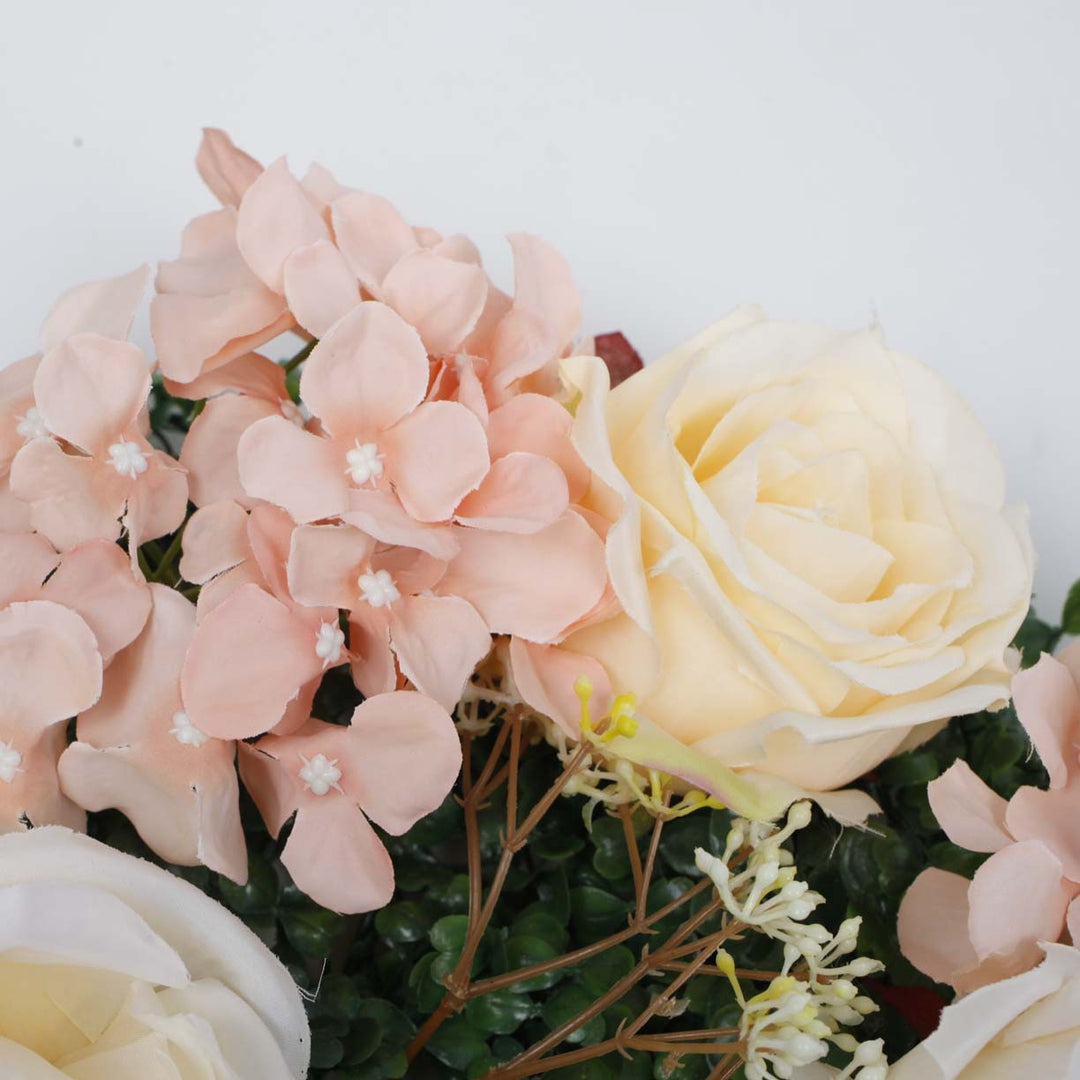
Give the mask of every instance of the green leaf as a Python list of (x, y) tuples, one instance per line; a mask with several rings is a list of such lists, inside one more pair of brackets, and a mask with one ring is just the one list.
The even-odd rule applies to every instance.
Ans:
[(592, 860), (593, 866), (604, 878), (615, 881), (626, 877), (632, 871), (622, 822), (614, 818), (606, 817), (594, 822), (590, 837), (595, 849)]
[(582, 941), (592, 941), (626, 925), (626, 916), (631, 908), (631, 904), (602, 889), (592, 886), (581, 886), (572, 890), (570, 895), (572, 920), (576, 932)]
[(514, 936), (521, 935), (542, 938), (556, 948), (564, 950), (569, 940), (569, 934), (565, 925), (548, 912), (539, 904), (532, 904), (511, 925), (510, 933)]
[(338, 1038), (324, 1036), (318, 1032), (313, 1032), (311, 1047), (311, 1067), (317, 1069), (327, 1069), (332, 1068), (341, 1062), (344, 1056), (344, 1046)]
[(636, 963), (634, 954), (625, 945), (618, 945), (585, 961), (576, 969), (583, 988), (594, 997), (599, 998), (633, 969)]
[(403, 900), (380, 910), (375, 917), (375, 929), (383, 937), (395, 944), (405, 944), (423, 940), (432, 928), (431, 917), (423, 904), (413, 900)]
[(489, 1052), (483, 1035), (473, 1027), (464, 1015), (457, 1015), (444, 1022), (427, 1043), (426, 1049), (438, 1060), (449, 1068), (464, 1071), (474, 1059), (488, 1056)]
[(376, 1020), (369, 1017), (357, 1017), (351, 1025), (344, 1043), (344, 1055), (342, 1063), (346, 1066), (354, 1066), (362, 1064), (373, 1056), (380, 1047), (383, 1036), (382, 1028)]
[[(567, 985), (562, 987), (548, 998), (542, 1007), (542, 1017), (549, 1030), (554, 1031), (575, 1018), (594, 1003), (595, 998), (581, 986)], [(586, 1046), (594, 1044), (603, 1038), (605, 1029), (603, 1016), (596, 1016), (567, 1035), (564, 1041), (572, 1044)]]
[(533, 1002), (527, 995), (511, 989), (493, 991), (468, 1001), (465, 1008), (465, 1016), (473, 1027), (486, 1034), (505, 1035), (512, 1034), (527, 1020), (536, 1014), (536, 1007)]
[[(541, 938), (529, 936), (513, 936), (506, 942), (506, 955), (510, 971), (540, 963), (554, 958), (560, 954), (553, 945)], [(514, 985), (515, 989), (522, 992), (546, 989), (554, 985), (564, 977), (565, 969), (558, 969), (537, 975)]]
[(468, 919), (466, 915), (455, 914), (442, 917), (432, 926), (429, 935), (432, 946), (439, 952), (449, 954), (455, 957), (460, 956), (463, 948), (468, 931)]
[(342, 917), (325, 909), (309, 905), (301, 907), (282, 910), (279, 917), (286, 936), (294, 948), (303, 955), (316, 958), (328, 957), (345, 925)]
[(1071, 586), (1063, 607), (1062, 618), (1062, 628), (1065, 633), (1072, 635), (1080, 635), (1080, 579)]

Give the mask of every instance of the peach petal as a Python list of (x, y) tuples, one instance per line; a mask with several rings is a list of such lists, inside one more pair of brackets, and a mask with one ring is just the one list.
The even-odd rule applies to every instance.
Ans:
[(591, 473), (572, 444), (570, 435), (573, 419), (567, 408), (550, 398), (536, 393), (525, 393), (513, 397), (490, 414), (487, 431), (492, 458), (502, 457), (514, 451), (526, 451), (549, 458), (558, 464), (566, 476), (571, 503), (580, 500), (588, 489)]
[(447, 563), (427, 553), (406, 547), (397, 546), (377, 549), (371, 557), (372, 569), (384, 569), (389, 572), (403, 595), (429, 593), (434, 589), (445, 573)]
[(30, 505), (30, 516), (33, 527), (61, 550), (67, 550), (84, 541), (98, 537), (114, 540), (121, 536), (120, 518), (125, 509), (127, 482), (109, 466), (101, 467), (91, 458), (66, 453), (54, 440), (39, 437), (31, 441), (18, 454), (12, 464), (10, 478), (12, 492)]
[[(46, 825), (62, 825), (78, 831), (86, 831), (86, 813), (61, 792), (57, 770), (57, 763), (67, 744), (66, 725), (56, 723), (28, 745), (25, 741), (15, 740), (14, 745), (22, 755), (21, 767), (24, 771), (17, 774), (11, 784), (3, 784), (0, 793), (0, 833), (14, 832)], [(11, 735), (0, 732), (0, 738), (10, 739)]]
[(288, 564), (288, 581), (291, 594), (298, 603), (310, 606), (324, 606), (349, 610), (357, 605), (358, 589), (357, 580), (374, 548), (374, 540), (359, 530), (347, 525), (304, 525), (296, 528), (292, 535)]
[(580, 516), (570, 511), (553, 524), (537, 533), (522, 535), (467, 529), (456, 530), (460, 550), (439, 586), (440, 593), (465, 597), (480, 611), (494, 634), (511, 633), (531, 641), (549, 642), (558, 638), (564, 629), (592, 608), (601, 599), (608, 579), (602, 541)]
[(58, 554), (45, 538), (33, 533), (0, 534), (0, 609), (13, 601), (26, 601), (38, 599), (44, 579), (55, 569), (59, 562)]
[(284, 291), (289, 307), (300, 326), (319, 339), (324, 337), (337, 321), (360, 302), (360, 291), (356, 278), (349, 269), (337, 247), (327, 239), (321, 239), (292, 251), (284, 265)]
[(1049, 774), (1052, 789), (1063, 786), (1077, 766), (1077, 742), (1080, 738), (1080, 691), (1068, 668), (1047, 654), (1043, 654), (1035, 666), (1016, 675), (1012, 682), (1012, 692), (1017, 715), (1032, 741)]
[(487, 276), (479, 266), (446, 258), (426, 249), (405, 255), (387, 274), (382, 285), (382, 298), (418, 330), (428, 352), (435, 355), (456, 350), (475, 326), (483, 309), (487, 290)]
[(1064, 875), (1073, 881), (1080, 882), (1080, 777), (1075, 777), (1064, 787), (1044, 791), (1034, 787), (1024, 786), (1018, 790), (1008, 804), (1006, 819), (1009, 828), (1018, 841), (1041, 841), (1060, 861)]
[(181, 448), (179, 462), (188, 471), (191, 501), (199, 507), (223, 500), (230, 500), (245, 504), (251, 502), (241, 483), (237, 458), (237, 447), (244, 432), (256, 422), (269, 416), (281, 416), (278, 406), (263, 399), (244, 395), (229, 394), (209, 401), (191, 426)]
[(404, 596), (392, 606), (390, 628), (392, 645), (403, 674), (422, 692), (450, 711), (454, 709), (470, 677), (491, 648), (491, 636), (481, 616), (468, 602), (456, 597)]
[(253, 584), (265, 589), (267, 583), (253, 560), (248, 559), (213, 578), (201, 587), (196, 604), (196, 615), (200, 621), (244, 584)]
[(413, 517), (422, 522), (432, 523), (448, 520), (462, 499), (477, 488), (487, 473), (490, 465), (485, 432), (477, 417), (465, 407), (455, 402), (425, 402), (383, 435), (380, 442), (386, 461), (386, 468), (402, 504)]
[(435, 232), (433, 236), (434, 243), (422, 245), (432, 249), (435, 254), (459, 262), (480, 265), (482, 261), (480, 252), (475, 243), (463, 234), (457, 234), (444, 238), (439, 237)]
[(281, 743), (277, 736), (266, 736), (255, 744), (237, 743), (237, 761), (240, 776), (245, 788), (251, 795), (272, 837), (276, 839), (285, 824), (297, 809), (301, 782), (296, 772), (287, 772), (275, 755)]
[(984, 783), (963, 760), (958, 760), (943, 774), (928, 785), (928, 795), (931, 807), (939, 823), (954, 843), (971, 851), (994, 852), (1011, 843), (1013, 838), (1006, 827), (1006, 802)]
[(897, 927), (901, 952), (916, 968), (936, 981), (951, 984), (964, 973), (972, 970), (980, 963), (968, 935), (969, 893), (971, 882), (960, 875), (937, 868), (929, 868), (920, 874), (906, 892), (901, 902)]
[[(399, 835), (440, 805), (455, 783), (461, 764), (461, 745), (449, 713), (433, 700), (413, 691), (401, 691), (370, 697), (355, 709), (350, 730), (348, 758), (343, 762), (343, 783), (349, 791), (355, 790), (362, 809), (378, 825), (393, 835)], [(407, 775), (409, 783), (400, 782)]]
[(553, 328), (560, 353), (570, 344), (580, 327), (582, 315), (581, 299), (567, 261), (559, 252), (537, 236), (524, 233), (513, 233), (508, 236), (514, 259), (515, 292), (514, 303), (538, 314)]
[(33, 381), (41, 356), (34, 355), (11, 363), (0, 369), (0, 476), (5, 475), (13, 458), (26, 441), (17, 428), (28, 409), (34, 406)]
[(379, 196), (362, 192), (352, 192), (335, 200), (331, 207), (332, 221), (337, 244), (350, 268), (361, 283), (371, 291), (377, 290), (388, 272), (401, 258), (417, 249), (419, 245), (413, 231), (389, 201)]
[(357, 305), (335, 324), (315, 348), (305, 363), (300, 385), (301, 398), (328, 431), (341, 438), (361, 437), (367, 441), (414, 410), (424, 398), (428, 387), (429, 371), (426, 351), (415, 330), (387, 305), (369, 301)]
[(415, 548), (441, 560), (451, 559), (458, 551), (459, 547), (453, 530), (445, 525), (431, 525), (416, 521), (403, 507), (397, 497), (384, 491), (352, 489), (348, 494), (348, 510), (340, 516), (344, 521), (362, 530), (380, 542)]
[(0, 534), (24, 533), (32, 530), (31, 509), (28, 503), (14, 495), (5, 479), (0, 479)]
[(1038, 941), (1056, 941), (1061, 935), (1068, 901), (1073, 894), (1062, 880), (1062, 865), (1047, 847), (1036, 841), (1024, 841), (995, 852), (976, 872), (969, 890), (969, 929), (972, 946), (980, 960), (998, 956), (1032, 967), (1041, 957)]
[(145, 293), (150, 276), (150, 267), (143, 265), (126, 274), (78, 285), (64, 293), (56, 302), (42, 325), (40, 337), (43, 352), (48, 352), (60, 345), (67, 338), (82, 332), (91, 332), (116, 341), (126, 341), (135, 315)]
[(292, 536), (295, 526), (289, 515), (278, 507), (259, 503), (250, 511), (246, 529), (250, 551), (268, 590), (276, 597), (286, 603), (291, 603), (292, 597), (288, 587), (286, 569)]
[(329, 238), (329, 232), (319, 213), (289, 170), (285, 158), (280, 158), (269, 166), (253, 181), (245, 193), (238, 209), (236, 236), (237, 245), (249, 267), (262, 282), (275, 293), (285, 294), (284, 264), (293, 251), (300, 247)]
[(1076, 897), (1070, 902), (1067, 912), (1066, 925), (1071, 940), (1075, 943), (1080, 940), (1080, 897)]
[(151, 594), (142, 575), (133, 572), (129, 558), (119, 546), (107, 540), (97, 539), (85, 542), (67, 553), (58, 568), (41, 589), (41, 599), (62, 604), (79, 614), (94, 633), (104, 663), (108, 664), (117, 652), (129, 645), (138, 635), (147, 621), (152, 605)]
[(578, 678), (585, 675), (592, 687), (591, 710), (595, 716), (604, 716), (610, 708), (614, 697), (607, 673), (598, 661), (557, 646), (535, 644), (516, 637), (510, 640), (510, 661), (514, 683), (523, 700), (532, 709), (556, 722), (566, 735), (573, 739), (580, 738), (582, 707), (575, 688)]
[(10, 741), (15, 734), (37, 736), (49, 725), (65, 720), (90, 707), (100, 696), (102, 685), (102, 661), (93, 632), (79, 615), (60, 604), (46, 601), (14, 602), (0, 612), (0, 684), (4, 689), (3, 713), (0, 719), (0, 739)]
[(255, 423), (244, 432), (238, 444), (239, 475), (248, 497), (266, 500), (289, 512), (297, 522), (304, 523), (338, 515), (346, 508), (348, 493), (343, 455), (333, 442), (305, 431), (282, 417), (269, 417)]
[(147, 444), (146, 449), (150, 468), (133, 483), (129, 494), (124, 522), (129, 534), (129, 544), (134, 562), (136, 548), (143, 543), (174, 532), (182, 523), (186, 514), (188, 501), (188, 478), (185, 470), (178, 466), (167, 454), (151, 451)]
[(489, 377), (496, 400), (501, 402), (505, 396), (505, 391), (514, 383), (542, 369), (557, 357), (560, 351), (558, 339), (552, 326), (535, 311), (514, 305), (499, 323), (493, 334), (491, 347), (492, 361)]
[(455, 520), (470, 527), (517, 533), (534, 533), (553, 523), (567, 510), (569, 503), (567, 481), (560, 467), (548, 458), (525, 452), (514, 452), (494, 461), (479, 488), (466, 497), (458, 507)]
[(230, 391), (264, 399), (276, 403), (288, 399), (286, 384), (286, 373), (283, 366), (256, 352), (247, 352), (187, 383), (178, 383), (165, 379), (165, 386), (171, 395), (192, 400), (211, 398)]
[[(274, 735), (289, 735), (301, 729), (310, 720), (314, 698), (322, 681), (322, 673), (310, 681), (301, 688), (296, 698), (289, 703), (281, 720), (271, 730)], [(344, 663), (348, 660), (347, 656), (338, 663)]]
[(200, 176), (211, 191), (224, 205), (238, 207), (245, 193), (263, 171), (261, 164), (245, 152), (237, 148), (228, 135), (219, 128), (203, 128), (203, 135), (196, 157), (196, 166)]
[(270, 730), (281, 719), (290, 701), (296, 697), (301, 687), (321, 671), (322, 663), (315, 653), (315, 637), (308, 622), (297, 618), (286, 606), (255, 585), (243, 585), (199, 621), (184, 664), (181, 680), (183, 700), (192, 723), (209, 735), (227, 739), (251, 737)]
[(247, 516), (242, 506), (233, 501), (226, 500), (204, 506), (195, 512), (186, 524), (183, 540), (183, 553), (180, 560), (180, 571), (184, 580), (200, 585), (244, 561), (249, 555), (246, 530)]
[(397, 684), (397, 670), (390, 642), (389, 619), (386, 613), (363, 604), (352, 611), (349, 622), (349, 645), (351, 673), (355, 686), (367, 697), (394, 691)]
[(317, 163), (312, 163), (309, 167), (301, 181), (302, 186), (311, 199), (321, 206), (324, 217), (329, 219), (329, 207), (337, 199), (349, 193), (349, 189), (340, 184), (329, 170)]
[(93, 333), (76, 334), (44, 355), (35, 375), (34, 390), (37, 407), (50, 431), (92, 454), (100, 455), (127, 430), (133, 427), (148, 398), (151, 385), (150, 371), (146, 359), (137, 347), (124, 342), (110, 340)]

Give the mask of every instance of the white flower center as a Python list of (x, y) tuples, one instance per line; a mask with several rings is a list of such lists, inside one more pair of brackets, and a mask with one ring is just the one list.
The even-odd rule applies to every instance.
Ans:
[(211, 738), (195, 726), (190, 720), (186, 713), (178, 710), (172, 717), (173, 726), (169, 731), (181, 745), (200, 747)]
[(280, 407), (280, 413), (286, 419), (300, 427), (304, 427), (304, 417), (299, 407), (291, 399), (286, 399), (281, 402)]
[(0, 741), (0, 781), (11, 784), (14, 780), (16, 775), (25, 771), (21, 768), (22, 756), (11, 744)]
[(362, 574), (358, 579), (358, 584), (366, 601), (373, 607), (377, 608), (386, 607), (400, 599), (400, 593), (390, 573), (385, 568), (371, 573)]
[(26, 441), (39, 437), (46, 436), (50, 434), (39, 411), (36, 407), (30, 407), (23, 416), (19, 417), (16, 427), (17, 434)]
[(145, 454), (138, 444), (130, 441), (121, 441), (107, 447), (111, 465), (119, 474), (133, 479), (147, 470), (148, 462)]
[(337, 759), (328, 759), (322, 752), (309, 759), (300, 754), (303, 765), (299, 773), (300, 778), (304, 781), (305, 787), (317, 796), (324, 796), (333, 788), (340, 790), (338, 783), (342, 775), (341, 771), (337, 766)]
[(347, 473), (356, 485), (363, 485), (382, 476), (384, 470), (383, 461), (376, 444), (372, 443), (357, 444), (346, 453)]
[(338, 625), (330, 622), (325, 622), (320, 625), (316, 635), (315, 651), (317, 656), (324, 661), (324, 666), (330, 666), (335, 664), (340, 660), (345, 640), (345, 635)]

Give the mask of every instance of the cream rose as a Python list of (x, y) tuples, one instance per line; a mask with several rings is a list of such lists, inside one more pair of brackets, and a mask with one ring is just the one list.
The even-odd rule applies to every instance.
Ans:
[(174, 1080), (181, 1076), (244, 1080), (299, 1080), (306, 1075), (309, 1055), (308, 1025), (299, 992), (284, 967), (241, 922), (199, 890), (162, 869), (58, 826), (0, 836), (0, 1076), (25, 1080)]
[(960, 397), (928, 368), (884, 346), (878, 331), (847, 332), (775, 321), (743, 308), (611, 391), (602, 361), (575, 357), (563, 364), (575, 416), (574, 441), (596, 478), (585, 505), (613, 523), (606, 539), (609, 572), (624, 613), (578, 630), (563, 648), (601, 662), (616, 690), (635, 692), (640, 713), (678, 742), (730, 767), (755, 769), (814, 792), (839, 787), (934, 730), (934, 722), (1001, 703), (1008, 699), (1008, 646), (1029, 605), (1033, 562), (1025, 511), (1006, 505), (1004, 472), (989, 437)]

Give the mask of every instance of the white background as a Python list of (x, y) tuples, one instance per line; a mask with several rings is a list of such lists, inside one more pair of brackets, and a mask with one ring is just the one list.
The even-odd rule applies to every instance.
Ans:
[(286, 152), (297, 169), (318, 158), (349, 184), (389, 195), (409, 219), (474, 236), (497, 275), (509, 266), (500, 237), (512, 228), (540, 232), (567, 253), (585, 295), (588, 330), (622, 329), (647, 357), (658, 355), (744, 299), (760, 300), (773, 315), (857, 326), (879, 317), (892, 344), (928, 361), (963, 390), (999, 442), (1015, 496), (1032, 506), (1041, 609), (1055, 616), (1068, 583), (1080, 573), (1080, 359), (1075, 313), (1080, 305), (1080, 9), (1075, 0), (848, 0), (725, 3), (714, 0), (422, 0), (155, 3), (144, 0), (7, 1), (0, 47), (0, 343), (5, 360), (33, 352), (39, 320), (62, 287), (174, 254), (184, 222), (213, 205), (191, 166), (201, 124), (220, 125), (264, 162)]

